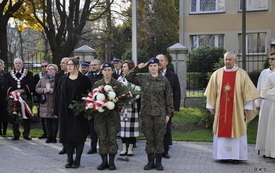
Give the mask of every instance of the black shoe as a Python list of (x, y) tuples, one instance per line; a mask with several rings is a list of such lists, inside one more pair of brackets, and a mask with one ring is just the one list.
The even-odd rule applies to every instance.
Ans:
[(265, 155), (263, 155), (263, 158), (271, 158)]
[(221, 163), (229, 163), (231, 161), (227, 159), (223, 159), (218, 161)]
[(97, 150), (90, 149), (87, 153), (88, 154), (92, 154), (97, 153)]
[(64, 147), (58, 154), (63, 155), (61, 154), (66, 154), (66, 149)]
[(52, 143), (57, 143), (57, 142), (56, 138), (52, 138)]
[(41, 136), (37, 138), (42, 139), (44, 139), (48, 137), (46, 136), (48, 135), (44, 134)]
[(232, 164), (239, 164), (241, 162), (238, 160), (232, 160)]
[(76, 168), (80, 167), (80, 164), (74, 164), (76, 163), (72, 164), (71, 168)]
[(15, 137), (13, 138), (11, 139), (13, 140), (19, 140), (19, 137)]
[(27, 140), (31, 140), (33, 139), (28, 136), (25, 136), (24, 139)]
[(51, 143), (52, 142), (52, 138), (46, 138), (48, 139), (44, 142), (48, 143)]
[(72, 164), (69, 163), (65, 165), (65, 168), (72, 168)]
[(163, 153), (162, 157), (163, 155), (163, 158), (165, 158), (169, 159), (170, 157), (171, 156), (167, 153)]

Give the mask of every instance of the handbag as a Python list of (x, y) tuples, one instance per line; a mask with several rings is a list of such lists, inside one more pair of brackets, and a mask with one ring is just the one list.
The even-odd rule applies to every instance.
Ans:
[(41, 94), (40, 97), (40, 104), (44, 104), (46, 101), (46, 94)]

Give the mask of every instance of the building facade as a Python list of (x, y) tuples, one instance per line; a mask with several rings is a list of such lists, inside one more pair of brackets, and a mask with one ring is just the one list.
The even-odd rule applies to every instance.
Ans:
[[(242, 43), (241, 41), (242, 37), (242, 0), (182, 0), (180, 3), (180, 38), (179, 42), (190, 50), (193, 50), (200, 46), (208, 46), (221, 47), (228, 51), (234, 51), (238, 56), (241, 63)], [(275, 22), (274, 18), (275, 14), (275, 0), (246, 0), (246, 58), (249, 69), (247, 69), (248, 71), (255, 70), (255, 67), (250, 63), (251, 59), (255, 60), (256, 55), (259, 67), (263, 67), (261, 65), (271, 51), (275, 51)]]

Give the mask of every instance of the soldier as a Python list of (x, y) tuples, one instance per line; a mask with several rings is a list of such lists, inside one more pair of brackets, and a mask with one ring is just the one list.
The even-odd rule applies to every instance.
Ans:
[[(164, 153), (163, 140), (166, 129), (166, 125), (173, 111), (173, 100), (171, 88), (169, 83), (166, 77), (162, 76), (159, 72), (159, 60), (155, 57), (150, 59), (147, 63), (142, 63), (137, 66), (133, 69), (126, 75), (126, 79), (130, 82), (140, 86), (142, 91), (141, 102), (141, 109), (140, 113), (141, 121), (141, 129), (144, 134), (146, 138), (146, 146), (145, 150), (147, 154), (148, 158), (148, 164), (144, 168), (144, 170), (149, 170), (154, 168), (154, 154), (156, 157), (156, 164), (155, 166), (157, 170), (162, 170), (164, 169), (161, 162), (162, 160), (162, 154)], [(147, 66), (149, 64), (149, 74), (137, 74), (139, 70)]]
[[(31, 101), (31, 93), (34, 89), (34, 82), (33, 73), (24, 68), (23, 67), (23, 62), (21, 59), (17, 58), (15, 59), (14, 60), (14, 68), (10, 72), (5, 74), (5, 80), (4, 89), (7, 94), (8, 97), (11, 92), (19, 92), (21, 96), (26, 95), (27, 97), (25, 101), (28, 103)], [(24, 128), (23, 137), (26, 140), (32, 140), (29, 136), (30, 130), (30, 119), (29, 121), (30, 116), (28, 116), (30, 112), (24, 110), (24, 112), (21, 112), (22, 118), (22, 123)], [(13, 130), (14, 138), (13, 136), (12, 140), (18, 140), (20, 136), (19, 126), (19, 122), (15, 116), (12, 116)], [(17, 109), (21, 110), (21, 107)]]
[[(102, 159), (102, 163), (96, 168), (99, 170), (103, 170), (109, 167), (109, 170), (115, 170), (116, 168), (114, 162), (115, 156), (117, 153), (118, 147), (116, 139), (117, 133), (119, 132), (120, 128), (120, 117), (118, 113), (111, 113), (113, 114), (103, 112), (99, 115), (95, 115), (95, 120), (94, 127), (98, 136), (99, 140), (99, 155), (100, 153)], [(121, 83), (117, 81), (112, 77), (113, 70), (113, 66), (110, 62), (106, 62), (102, 64), (101, 71), (103, 75), (103, 79), (100, 80), (96, 82), (94, 86), (95, 88), (107, 84), (111, 86), (121, 86)], [(109, 152), (109, 165), (107, 159), (107, 155)]]

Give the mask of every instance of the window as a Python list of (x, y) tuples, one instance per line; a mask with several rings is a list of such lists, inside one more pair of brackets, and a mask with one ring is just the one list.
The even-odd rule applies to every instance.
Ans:
[[(246, 34), (246, 52), (248, 55), (251, 54), (265, 54), (266, 52), (266, 33), (262, 32), (263, 33), (250, 33)], [(239, 52), (241, 53), (242, 49), (242, 34), (239, 34), (239, 42), (240, 48)]]
[[(246, 0), (246, 11), (250, 11), (263, 10), (267, 10), (268, 2), (268, 0)], [(243, 0), (238, 1), (240, 2), (240, 6), (239, 4), (240, 9), (238, 10), (242, 11), (242, 6)]]
[(225, 0), (191, 0), (191, 13), (207, 13), (224, 12), (225, 10)]
[(193, 50), (201, 46), (202, 46), (219, 47), (224, 48), (224, 35), (220, 34), (221, 35), (212, 35), (208, 34), (210, 35), (192, 35), (190, 36), (191, 42), (191, 50)]

